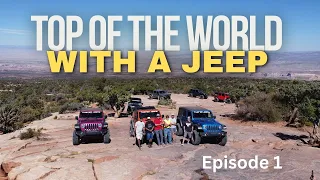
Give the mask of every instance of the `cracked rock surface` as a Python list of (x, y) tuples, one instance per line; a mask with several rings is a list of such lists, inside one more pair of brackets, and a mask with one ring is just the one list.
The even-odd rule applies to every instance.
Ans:
[[(8, 134), (0, 135), (0, 179), (14, 179), (19, 180), (32, 179), (68, 180), (139, 179), (147, 180), (160, 179), (277, 179), (309, 179), (313, 169), (316, 178), (320, 178), (320, 149), (301, 144), (301, 139), (308, 133), (294, 129), (284, 127), (280, 124), (241, 123), (219, 115), (230, 113), (234, 113), (235, 108), (233, 104), (214, 103), (211, 99), (204, 99), (190, 98), (183, 94), (173, 94), (172, 99), (177, 102), (177, 106), (202, 106), (212, 110), (217, 117), (217, 119), (228, 127), (228, 144), (223, 147), (209, 141), (196, 146), (190, 145), (180, 146), (177, 139), (173, 145), (158, 147), (155, 143), (151, 149), (144, 144), (141, 151), (133, 144), (135, 140), (128, 134), (130, 117), (116, 119), (108, 118), (112, 140), (110, 144), (105, 144), (95, 141), (73, 146), (72, 139), (73, 126), (75, 122), (74, 117), (77, 113), (60, 115), (55, 114), (51, 117), (31, 123), (24, 129)], [(269, 168), (264, 170), (236, 169), (218, 170), (214, 173), (210, 170), (202, 170), (203, 156), (210, 156), (221, 159), (225, 157), (239, 159), (251, 159), (256, 155), (269, 161)], [(27, 128), (45, 128), (43, 137), (39, 139), (20, 140), (17, 136)], [(156, 105), (158, 100), (150, 100), (145, 96), (140, 96), (145, 106)], [(169, 109), (165, 107), (158, 107), (164, 115), (173, 113), (177, 114), (177, 109)], [(279, 171), (273, 168), (276, 164), (273, 158), (280, 155), (280, 164), (283, 168)], [(52, 118), (57, 115), (57, 119)]]

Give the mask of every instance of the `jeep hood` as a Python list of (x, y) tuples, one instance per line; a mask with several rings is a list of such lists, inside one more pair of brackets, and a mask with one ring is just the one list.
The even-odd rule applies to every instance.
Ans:
[(195, 124), (196, 124), (205, 125), (203, 124), (210, 125), (224, 125), (220, 123), (213, 118), (196, 118), (191, 121)]
[(104, 118), (79, 118), (78, 122), (79, 120), (79, 123), (92, 122), (96, 122), (94, 121), (99, 122), (104, 121)]

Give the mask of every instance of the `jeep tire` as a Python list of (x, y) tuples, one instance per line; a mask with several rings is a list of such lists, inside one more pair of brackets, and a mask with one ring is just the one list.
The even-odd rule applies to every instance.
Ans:
[(199, 99), (200, 97), (200, 99), (204, 99), (204, 95), (200, 95)]
[(190, 97), (194, 97), (192, 93), (189, 93), (188, 96)]
[(177, 128), (176, 135), (178, 136), (182, 136), (183, 134), (183, 130), (180, 123), (177, 123), (176, 128)]
[(220, 138), (220, 140), (219, 145), (224, 146), (226, 145), (227, 141), (227, 136), (224, 136)]
[(132, 120), (130, 122), (130, 128), (129, 133), (130, 137), (134, 137), (135, 135), (134, 128), (134, 124)]
[(80, 139), (78, 135), (77, 135), (75, 131), (73, 133), (73, 145), (79, 145), (80, 143)]
[(103, 137), (103, 141), (106, 145), (107, 144), (111, 142), (109, 130), (108, 131)]
[(191, 144), (192, 143), (194, 145), (199, 145), (201, 142), (201, 138), (199, 134), (195, 129), (192, 134)]

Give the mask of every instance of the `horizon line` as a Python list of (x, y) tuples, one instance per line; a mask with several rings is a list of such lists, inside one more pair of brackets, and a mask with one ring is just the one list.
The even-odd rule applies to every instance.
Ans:
[[(303, 53), (310, 52), (320, 52), (320, 48), (319, 50), (286, 50), (280, 51), (282, 50), (276, 51), (266, 51), (264, 52), (271, 53), (301, 53), (305, 52)], [(8, 45), (0, 44), (0, 49), (1, 47), (10, 48), (15, 48), (30, 49), (34, 49), (36, 52), (36, 49), (34, 45)], [(167, 52), (192, 52), (191, 50), (187, 50), (183, 49), (184, 50), (176, 51), (164, 51)], [(146, 51), (144, 50), (140, 50), (136, 52), (142, 51), (140, 52), (148, 52), (157, 51), (155, 50)], [(77, 50), (75, 51), (81, 51), (79, 50), (81, 49)], [(87, 50), (87, 51), (91, 51), (89, 50), (91, 49)], [(42, 51), (46, 51), (48, 50), (44, 50)], [(122, 50), (121, 50), (119, 51), (124, 51)], [(127, 50), (125, 51), (130, 51), (128, 50)]]

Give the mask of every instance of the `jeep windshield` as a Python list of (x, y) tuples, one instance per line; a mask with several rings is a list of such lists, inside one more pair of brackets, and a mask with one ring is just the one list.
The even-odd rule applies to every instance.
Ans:
[(92, 112), (80, 112), (79, 118), (103, 118), (103, 116), (102, 112), (98, 111), (94, 111)]
[(212, 118), (213, 116), (211, 112), (212, 111), (193, 111), (193, 118)]
[(131, 98), (130, 103), (135, 104), (141, 104), (142, 100), (141, 102), (141, 99), (132, 99)]
[(157, 117), (157, 113), (158, 114), (160, 115), (159, 111), (151, 111), (147, 112), (140, 112), (139, 115), (140, 119), (147, 118), (148, 117), (153, 118)]
[(154, 91), (155, 94), (165, 94), (167, 92), (165, 91), (161, 90), (163, 91)]

